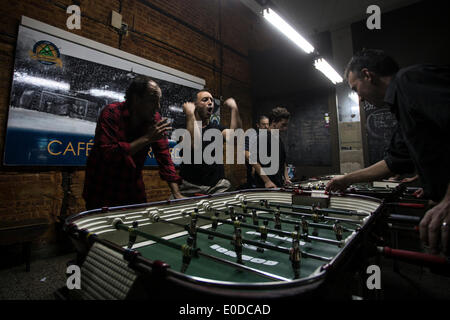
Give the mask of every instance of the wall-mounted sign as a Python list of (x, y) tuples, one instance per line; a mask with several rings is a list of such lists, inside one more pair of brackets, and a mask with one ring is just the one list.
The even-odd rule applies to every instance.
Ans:
[[(116, 101), (123, 101), (126, 89), (136, 73), (146, 75), (156, 80), (162, 91), (161, 110), (162, 116), (172, 119), (174, 129), (185, 126), (185, 119), (181, 104), (189, 100), (195, 91), (204, 87), (204, 80), (158, 64), (53, 27), (28, 18), (23, 17), (22, 24), (19, 28), (10, 101), (3, 163), (7, 165), (70, 166), (84, 166), (89, 152), (92, 148), (97, 118), (102, 107)], [(145, 165), (157, 165), (151, 149), (150, 151)], [(216, 116), (220, 112), (217, 105)], [(172, 148), (176, 142), (171, 141)]]

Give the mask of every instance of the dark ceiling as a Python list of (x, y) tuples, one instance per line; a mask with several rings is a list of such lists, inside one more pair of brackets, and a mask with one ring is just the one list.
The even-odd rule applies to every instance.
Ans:
[[(273, 46), (262, 51), (251, 51), (249, 55), (251, 67), (253, 93), (255, 100), (277, 97), (281, 95), (293, 95), (311, 91), (328, 91), (333, 89), (334, 85), (320, 72), (314, 68), (313, 62), (315, 58), (314, 54), (307, 55), (277, 30), (271, 26), (275, 40)], [(369, 4), (376, 4), (380, 6), (383, 14), (395, 9), (417, 2), (417, 0), (383, 0), (379, 1), (371, 0), (317, 0), (313, 1), (299, 0), (256, 0), (261, 4), (269, 2), (286, 20), (308, 40), (329, 63), (333, 65), (333, 56), (330, 31), (344, 26), (348, 27), (353, 23), (367, 18), (366, 9)], [(337, 70), (341, 75), (343, 70)]]

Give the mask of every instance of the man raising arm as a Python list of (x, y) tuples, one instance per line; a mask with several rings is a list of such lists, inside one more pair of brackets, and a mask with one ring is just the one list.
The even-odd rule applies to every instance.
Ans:
[[(186, 128), (190, 135), (191, 139), (191, 164), (183, 163), (180, 166), (180, 174), (184, 181), (180, 186), (180, 190), (184, 195), (191, 196), (198, 194), (208, 194), (224, 192), (230, 190), (231, 186), (230, 182), (224, 177), (224, 163), (219, 163), (205, 164), (203, 157), (203, 153), (209, 143), (203, 140), (202, 134), (208, 130), (212, 129), (219, 130), (222, 136), (222, 144), (227, 135), (229, 129), (210, 121), (214, 108), (214, 100), (212, 95), (207, 89), (196, 92), (193, 98), (193, 102), (186, 102), (183, 106), (183, 110), (186, 115)], [(230, 108), (231, 112), (231, 120), (230, 129), (237, 129), (242, 127), (242, 125), (237, 104), (232, 97), (224, 101), (224, 106)], [(201, 163), (195, 165), (194, 160), (194, 153), (201, 154)], [(201, 142), (196, 144), (195, 141)]]

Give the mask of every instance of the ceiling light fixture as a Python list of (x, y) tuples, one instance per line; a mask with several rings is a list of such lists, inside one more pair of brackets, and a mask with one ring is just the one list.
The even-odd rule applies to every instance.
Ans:
[(314, 52), (314, 47), (307, 41), (296, 31), (273, 10), (269, 8), (263, 10), (262, 14), (264, 18), (284, 34), (298, 46), (308, 54)]
[(339, 83), (343, 81), (343, 79), (328, 63), (325, 59), (321, 58), (315, 60), (314, 64), (315, 68), (322, 72), (323, 74), (333, 82), (333, 84)]

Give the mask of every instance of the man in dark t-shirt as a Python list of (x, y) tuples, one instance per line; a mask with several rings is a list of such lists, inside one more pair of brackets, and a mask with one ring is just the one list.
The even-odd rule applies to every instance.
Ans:
[(326, 186), (329, 191), (341, 190), (354, 183), (372, 181), (397, 174), (401, 174), (416, 171), (423, 183), (425, 196), (438, 204), (426, 212), (419, 225), (421, 241), (430, 248), (431, 253), (443, 252), (449, 256), (450, 240), (450, 142), (448, 138), (450, 134), (450, 67), (425, 64), (415, 65), (400, 69), (396, 61), (381, 50), (368, 49), (357, 53), (352, 57), (345, 71), (345, 76), (349, 85), (358, 95), (361, 102), (367, 101), (376, 107), (389, 107), (397, 120), (397, 126), (384, 159), (366, 168), (341, 176), (334, 177)]
[[(247, 181), (246, 185), (245, 183), (245, 188), (255, 188), (256, 186), (255, 176), (256, 174), (255, 168), (247, 161), (246, 160)], [(259, 129), (269, 129), (269, 118), (264, 115), (260, 115), (258, 121), (256, 124), (256, 132), (257, 136), (258, 134)], [(249, 151), (249, 145), (250, 141), (248, 136), (246, 137), (245, 138), (245, 151)]]
[[(203, 141), (203, 135), (209, 130), (218, 130), (222, 139), (226, 138), (227, 132), (226, 128), (210, 121), (211, 116), (214, 108), (214, 98), (208, 90), (200, 90), (195, 94), (194, 103), (190, 102), (186, 102), (183, 106), (183, 110), (186, 115), (186, 128), (190, 135), (191, 141), (191, 164), (183, 163), (180, 166), (180, 175), (183, 179), (183, 183), (180, 186), (180, 192), (186, 196), (192, 196), (196, 194), (208, 194), (224, 192), (230, 190), (231, 186), (230, 182), (225, 178), (223, 161), (216, 163), (209, 164), (202, 158), (205, 150), (211, 142), (209, 141)], [(231, 109), (231, 120), (230, 129), (235, 129), (242, 128), (242, 125), (237, 104), (233, 98), (228, 98), (223, 105)], [(195, 163), (196, 156), (200, 163)], [(216, 156), (212, 151), (211, 156)], [(199, 142), (201, 140), (201, 147)]]
[(283, 132), (287, 130), (290, 116), (290, 114), (286, 108), (282, 107), (278, 107), (273, 109), (269, 115), (269, 130), (267, 130), (267, 139), (262, 139), (260, 129), (258, 132), (256, 142), (257, 142), (256, 149), (256, 163), (251, 163), (250, 159), (251, 153), (251, 147), (250, 149), (251, 139), (246, 139), (245, 148), (245, 153), (246, 161), (255, 169), (254, 180), (255, 187), (260, 188), (272, 188), (281, 187), (286, 183), (290, 183), (290, 180), (287, 174), (286, 165), (286, 154), (283, 141), (278, 136), (278, 149), (273, 150), (278, 153), (278, 169), (276, 173), (272, 174), (266, 174), (263, 169), (270, 167), (274, 164), (272, 163), (263, 164), (259, 156), (259, 152), (262, 143), (265, 143), (267, 147), (267, 155), (269, 159), (274, 158), (270, 151), (272, 150), (271, 143), (272, 130), (278, 130), (278, 133)]

